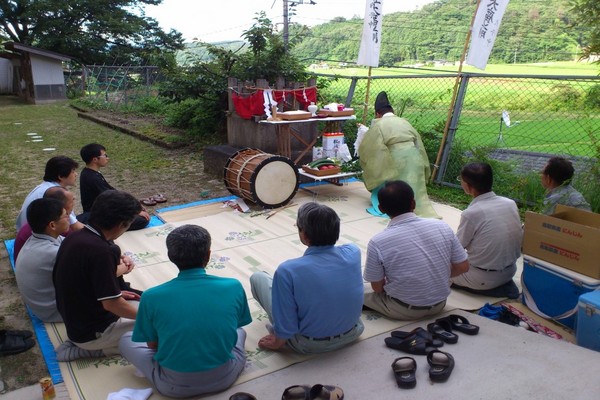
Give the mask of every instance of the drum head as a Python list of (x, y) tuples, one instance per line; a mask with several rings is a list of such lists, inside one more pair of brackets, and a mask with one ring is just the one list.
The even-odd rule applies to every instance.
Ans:
[(254, 172), (251, 181), (251, 191), (254, 197), (256, 203), (268, 208), (275, 208), (286, 204), (297, 192), (299, 185), (299, 175), (293, 163), (288, 158), (279, 156), (273, 156), (260, 164)]

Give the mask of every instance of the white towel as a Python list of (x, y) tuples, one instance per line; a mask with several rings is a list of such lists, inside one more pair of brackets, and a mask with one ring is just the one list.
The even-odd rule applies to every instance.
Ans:
[(107, 400), (147, 400), (152, 393), (152, 388), (138, 389), (124, 388), (117, 392), (109, 393)]

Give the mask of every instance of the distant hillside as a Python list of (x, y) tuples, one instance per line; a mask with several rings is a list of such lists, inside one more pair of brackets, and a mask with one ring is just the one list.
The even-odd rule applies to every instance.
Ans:
[[(580, 47), (586, 45), (585, 39), (590, 37), (590, 28), (572, 27), (573, 19), (569, 9), (569, 0), (510, 0), (490, 59), (491, 63), (524, 63), (572, 60), (578, 58)], [(466, 36), (475, 8), (476, 0), (440, 0), (413, 12), (402, 12), (386, 15), (383, 20), (383, 32), (380, 65), (394, 65), (437, 60), (458, 61), (463, 50)], [(293, 54), (302, 60), (336, 60), (342, 62), (354, 62), (358, 54), (363, 22), (360, 18), (347, 19), (337, 18), (329, 22), (297, 33), (295, 39), (299, 42), (293, 49)]]
[[(176, 58), (179, 65), (187, 65), (196, 62), (205, 62), (210, 61), (210, 55), (204, 45), (199, 42), (185, 43), (185, 49), (177, 52)], [(247, 51), (248, 45), (243, 41), (240, 40), (236, 41), (228, 41), (211, 43), (211, 45), (217, 46), (235, 52), (242, 53)]]

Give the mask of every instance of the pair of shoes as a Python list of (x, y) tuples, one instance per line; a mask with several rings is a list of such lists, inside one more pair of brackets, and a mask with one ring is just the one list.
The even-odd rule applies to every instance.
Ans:
[(229, 397), (229, 400), (257, 400), (256, 397), (251, 394), (244, 392), (239, 392), (234, 394)]
[(32, 332), (23, 330), (0, 330), (0, 356), (15, 355), (26, 351), (35, 346), (35, 342), (32, 338)]
[(384, 339), (386, 346), (393, 349), (416, 355), (425, 355), (435, 349), (431, 341), (423, 337), (418, 333), (412, 333), (402, 338), (395, 336), (388, 337)]
[(158, 203), (164, 203), (168, 201), (166, 197), (162, 194), (157, 194), (141, 200), (140, 201), (141, 203), (146, 206), (153, 206), (157, 204)]
[(296, 385), (286, 388), (282, 396), (282, 400), (340, 400), (344, 399), (344, 393), (342, 389), (336, 386), (317, 384), (312, 387), (308, 385)]
[(452, 314), (445, 317), (437, 319), (436, 321), (438, 324), (442, 321), (448, 321), (452, 329), (469, 335), (476, 335), (479, 331), (479, 326), (472, 324), (464, 317), (456, 314)]
[[(430, 367), (429, 372), (429, 377), (432, 382), (445, 382), (449, 377), (454, 367), (455, 363), (453, 356), (451, 354), (437, 350), (432, 350), (427, 355), (427, 360)], [(394, 360), (392, 364), (392, 368), (398, 387), (405, 389), (410, 389), (416, 387), (416, 373), (417, 365), (415, 359), (411, 357), (401, 357)]]
[(443, 347), (444, 342), (438, 338), (434, 337), (434, 335), (421, 327), (418, 327), (409, 332), (403, 331), (392, 331), (390, 336), (404, 339), (413, 334), (421, 337), (427, 341), (427, 344), (433, 347)]

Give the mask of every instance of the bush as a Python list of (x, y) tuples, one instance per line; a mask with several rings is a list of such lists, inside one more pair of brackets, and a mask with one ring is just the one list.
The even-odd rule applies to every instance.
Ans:
[(584, 103), (587, 108), (594, 109), (600, 109), (600, 85), (598, 84), (597, 84), (593, 86), (587, 91), (584, 101)]
[(582, 94), (576, 89), (569, 85), (565, 84), (556, 84), (551, 89), (551, 95), (549, 103), (552, 109), (556, 111), (564, 109), (567, 110), (571, 110), (577, 107), (582, 96)]
[(216, 102), (204, 99), (195, 98), (197, 99), (187, 99), (180, 102), (172, 104), (167, 107), (165, 122), (167, 125), (186, 130), (193, 140), (198, 141), (203, 141), (211, 137), (216, 138), (215, 134), (218, 130), (219, 121), (223, 121), (223, 111), (220, 107), (216, 107)]

